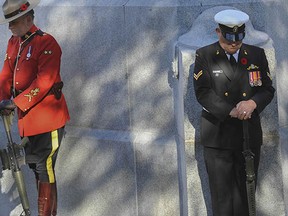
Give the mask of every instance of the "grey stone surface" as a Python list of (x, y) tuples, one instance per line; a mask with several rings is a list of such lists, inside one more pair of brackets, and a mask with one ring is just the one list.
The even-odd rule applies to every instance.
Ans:
[[(264, 118), (267, 144), (263, 148), (263, 160), (274, 161), (260, 168), (261, 183), (257, 193), (259, 209), (259, 215), (268, 216), (272, 211), (281, 212), (283, 208), (281, 185), (277, 183), (283, 172), (283, 186), (286, 210), (288, 205), (286, 194), (288, 186), (287, 163), (287, 93), (287, 56), (288, 48), (286, 36), (288, 27), (287, 18), (288, 6), (286, 0), (205, 0), (147, 0), (80, 0), (42, 0), (36, 10), (36, 23), (42, 30), (52, 33), (59, 42), (63, 50), (62, 67), (62, 75), (65, 83), (64, 90), (72, 118), (67, 127), (67, 134), (62, 146), (56, 170), (58, 175), (59, 189), (59, 215), (97, 215), (101, 216), (126, 215), (148, 216), (204, 215), (210, 211), (207, 183), (198, 177), (205, 175), (200, 149), (198, 145), (198, 116), (191, 111), (202, 109), (194, 103), (190, 107), (186, 107), (194, 98), (180, 97), (182, 92), (190, 91), (192, 86), (179, 86), (174, 78), (177, 39), (190, 30), (196, 18), (204, 11), (217, 5), (234, 6), (249, 13), (254, 28), (261, 32), (265, 32), (271, 37), (275, 51), (267, 53), (274, 68), (273, 72), (277, 82), (277, 100), (273, 101)], [(20, 214), (21, 208), (15, 187), (10, 174), (5, 171), (0, 178), (0, 216), (15, 216)], [(24, 173), (28, 182), (27, 187), (31, 200), (31, 208), (36, 216), (36, 191), (32, 173), (25, 166)], [(7, 25), (1, 25), (0, 59), (4, 59), (7, 40), (10, 36)], [(187, 66), (193, 57), (188, 47), (182, 47), (181, 57)], [(279, 142), (274, 143), (269, 136), (276, 136), (280, 124)], [(273, 145), (281, 145), (282, 162), (278, 160), (280, 152), (279, 147)], [(1, 140), (1, 146), (5, 145), (5, 141)], [(273, 202), (265, 197), (273, 197)], [(180, 133), (175, 128), (182, 128)], [(17, 138), (17, 130), (13, 134)], [(198, 39), (204, 36), (200, 33)], [(276, 173), (267, 176), (266, 173)], [(281, 203), (278, 208), (275, 203)]]
[(283, 180), (283, 192), (285, 203), (286, 215), (288, 211), (288, 203), (287, 194), (288, 183), (287, 169), (288, 171), (287, 160), (288, 153), (287, 144), (287, 126), (288, 122), (287, 113), (288, 108), (287, 99), (287, 90), (288, 92), (287, 83), (288, 78), (287, 75), (287, 61), (287, 52), (288, 54), (287, 38), (286, 36), (288, 27), (287, 18), (288, 5), (286, 1), (278, 1), (278, 4), (269, 4), (267, 8), (267, 12), (264, 19), (266, 23), (262, 27), (273, 39), (276, 52), (275, 53), (277, 65), (276, 66), (276, 76), (278, 108), (278, 125), (279, 141), (281, 148), (281, 160)]
[[(80, 12), (76, 6), (59, 7), (50, 9), (48, 13), (48, 19), (38, 19), (39, 25), (48, 32), (53, 32), (53, 35), (57, 38), (63, 49), (62, 68), (62, 72), (65, 83), (64, 91), (69, 105), (71, 116), (71, 125), (75, 125), (96, 128), (120, 130), (129, 130), (129, 105), (126, 62), (125, 57), (124, 17), (121, 7), (84, 7)], [(47, 7), (40, 7), (38, 11), (39, 15), (46, 12)], [(60, 28), (55, 28), (54, 22), (59, 24)], [(79, 17), (79, 19), (73, 19), (73, 17)], [(68, 19), (62, 19), (63, 16)]]
[[(126, 19), (126, 41), (127, 39), (126, 53), (129, 82), (131, 113), (131, 122), (134, 130), (162, 131), (160, 133), (168, 134), (174, 131), (173, 107), (172, 92), (169, 84), (172, 70), (171, 65), (173, 54), (173, 44), (170, 42), (177, 39), (177, 31), (174, 16), (177, 14), (175, 8), (135, 7), (128, 7), (125, 9)], [(169, 14), (173, 16), (165, 16)]]
[(134, 163), (135, 165), (133, 150), (130, 142), (122, 142), (117, 140), (111, 141), (95, 139), (95, 135), (90, 137), (86, 136), (82, 137), (72, 135), (65, 139), (59, 156), (58, 165), (56, 168), (58, 178), (59, 194), (60, 199), (59, 202), (59, 215), (112, 215), (119, 215), (123, 216), (136, 214), (136, 188)]

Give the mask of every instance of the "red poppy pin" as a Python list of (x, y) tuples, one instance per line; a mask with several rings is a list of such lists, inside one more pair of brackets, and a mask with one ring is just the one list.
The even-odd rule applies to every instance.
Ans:
[(24, 11), (27, 10), (28, 6), (26, 4), (22, 4), (20, 8), (20, 11)]
[(241, 63), (242, 65), (246, 65), (247, 63), (247, 59), (245, 58), (241, 58)]

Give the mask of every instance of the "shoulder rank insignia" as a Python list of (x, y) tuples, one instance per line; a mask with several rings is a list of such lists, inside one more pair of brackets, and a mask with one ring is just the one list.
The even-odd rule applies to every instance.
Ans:
[(45, 50), (44, 53), (46, 55), (51, 55), (52, 54), (52, 50)]
[(30, 94), (25, 94), (24, 96), (28, 98), (28, 102), (32, 102), (31, 101), (34, 96), (38, 96), (37, 95), (40, 91), (40, 89), (38, 88), (34, 88), (36, 89), (32, 89), (29, 93)]
[(196, 75), (194, 72), (194, 79), (197, 80), (198, 80), (203, 73), (202, 69), (201, 71), (199, 71)]
[(249, 70), (259, 69), (260, 68), (256, 65), (252, 64), (246, 69)]

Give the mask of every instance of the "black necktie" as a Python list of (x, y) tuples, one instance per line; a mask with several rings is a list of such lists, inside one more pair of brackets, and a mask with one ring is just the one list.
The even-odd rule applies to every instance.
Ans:
[(237, 66), (237, 64), (236, 60), (232, 54), (230, 54), (230, 63), (233, 69), (233, 71), (235, 71)]

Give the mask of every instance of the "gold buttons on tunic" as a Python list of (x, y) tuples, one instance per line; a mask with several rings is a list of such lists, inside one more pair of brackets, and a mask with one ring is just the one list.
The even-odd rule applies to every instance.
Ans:
[(224, 92), (226, 93), (223, 95), (228, 96), (229, 95), (228, 92)]
[(245, 96), (247, 95), (244, 91), (243, 96), (243, 97), (247, 97)]

